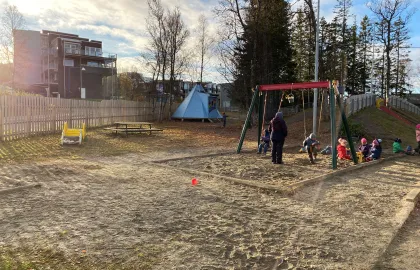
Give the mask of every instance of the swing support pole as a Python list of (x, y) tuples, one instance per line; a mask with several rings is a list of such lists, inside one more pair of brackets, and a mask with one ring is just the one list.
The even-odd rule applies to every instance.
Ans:
[(335, 98), (334, 89), (331, 81), (330, 84), (329, 96), (330, 110), (330, 115), (331, 133), (332, 163), (332, 168), (333, 170), (337, 169), (337, 153), (336, 140), (337, 142), (336, 135), (336, 126), (335, 121), (336, 123), (335, 114)]
[[(245, 123), (244, 123), (240, 138), (240, 140), (237, 149), (237, 153), (239, 154), (242, 148), (243, 142), (248, 128), (252, 113), (253, 109), (259, 95), (259, 88), (258, 85), (255, 89), (250, 106)], [(259, 126), (258, 129), (260, 128)]]
[(259, 97), (258, 120), (258, 133), (257, 148), (259, 145), (260, 139), (261, 139), (263, 123), (264, 119), (263, 118), (263, 97), (262, 92), (259, 92)]
[(351, 151), (352, 157), (354, 164), (357, 164), (358, 162), (357, 158), (356, 153), (351, 135), (351, 134), (348, 123), (343, 106), (342, 105), (340, 99), (337, 99), (338, 106), (340, 109), (341, 115), (341, 119), (344, 126), (350, 149)]

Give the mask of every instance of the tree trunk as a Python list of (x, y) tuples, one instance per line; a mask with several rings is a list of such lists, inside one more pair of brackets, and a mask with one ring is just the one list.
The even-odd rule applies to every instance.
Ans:
[(391, 70), (391, 59), (390, 55), (391, 51), (391, 22), (388, 22), (387, 30), (387, 36), (386, 55), (387, 62), (386, 71), (386, 104), (388, 103), (389, 93), (390, 88)]

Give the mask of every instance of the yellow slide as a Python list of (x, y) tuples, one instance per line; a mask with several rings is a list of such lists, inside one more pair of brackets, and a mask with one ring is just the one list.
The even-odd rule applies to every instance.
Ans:
[(86, 126), (84, 122), (81, 129), (70, 129), (69, 130), (68, 125), (65, 121), (64, 126), (62, 133), (61, 141), (61, 145), (68, 144), (78, 144), (80, 145), (85, 138), (86, 134)]

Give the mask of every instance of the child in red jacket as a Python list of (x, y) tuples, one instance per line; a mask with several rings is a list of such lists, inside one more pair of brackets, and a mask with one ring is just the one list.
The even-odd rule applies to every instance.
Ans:
[(346, 149), (347, 141), (344, 139), (341, 138), (338, 140), (339, 144), (337, 147), (338, 157), (340, 159), (344, 159), (351, 160), (350, 154), (349, 156), (347, 153), (347, 147)]

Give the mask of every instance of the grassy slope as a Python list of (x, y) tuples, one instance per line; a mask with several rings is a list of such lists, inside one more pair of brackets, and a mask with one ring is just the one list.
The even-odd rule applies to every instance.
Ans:
[[(361, 111), (351, 117), (352, 120), (363, 125), (366, 135), (366, 137), (369, 141), (375, 138), (380, 138), (383, 140), (383, 144), (384, 148), (391, 148), (394, 139), (398, 137), (403, 141), (403, 147), (409, 145), (414, 146), (416, 145), (415, 134), (415, 127), (406, 125), (395, 118), (373, 107)], [(411, 117), (420, 118), (415, 115)]]

